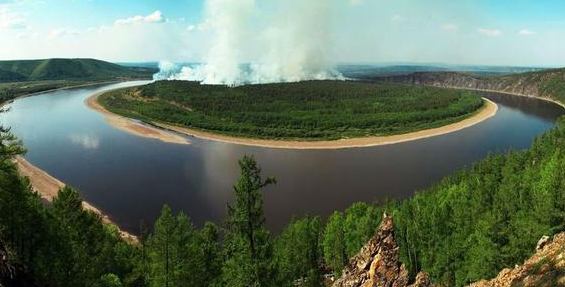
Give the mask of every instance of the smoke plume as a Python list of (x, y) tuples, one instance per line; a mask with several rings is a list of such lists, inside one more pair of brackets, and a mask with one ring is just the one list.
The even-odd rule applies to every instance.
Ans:
[(330, 59), (329, 53), (332, 46), (332, 0), (271, 0), (266, 7), (258, 7), (256, 0), (206, 0), (205, 4), (207, 20), (202, 24), (211, 34), (213, 40), (203, 63), (183, 66), (178, 66), (168, 62), (160, 62), (160, 72), (153, 77), (157, 80), (169, 79), (199, 81), (205, 84), (216, 84), (237, 85), (255, 83), (288, 82), (319, 79), (342, 79), (341, 74), (336, 71)]

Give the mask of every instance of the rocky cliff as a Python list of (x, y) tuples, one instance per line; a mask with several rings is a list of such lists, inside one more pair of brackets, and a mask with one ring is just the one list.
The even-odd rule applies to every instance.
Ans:
[(556, 234), (552, 239), (545, 237), (540, 240), (536, 249), (536, 253), (522, 264), (513, 268), (508, 268), (501, 271), (497, 277), (491, 280), (485, 280), (472, 284), (467, 287), (512, 287), (516, 286), (525, 287), (545, 286), (549, 287), (558, 286), (565, 286), (565, 233)]
[[(357, 255), (352, 258), (344, 270), (341, 277), (333, 283), (332, 287), (434, 287), (426, 273), (420, 272), (413, 283), (409, 284), (409, 275), (404, 265), (399, 262), (399, 247), (394, 236), (394, 229), (392, 217), (385, 215), (381, 224), (373, 237), (365, 244)], [(489, 280), (485, 280), (471, 284), (467, 287), (504, 287), (565, 286), (565, 233), (559, 233), (552, 238), (546, 237), (542, 238), (538, 243), (535, 254), (521, 265), (502, 270), (496, 278)]]
[(373, 80), (389, 82), (404, 83), (444, 87), (494, 91), (529, 96), (540, 97), (565, 102), (565, 69), (553, 69), (536, 72), (532, 72), (503, 76), (485, 77), (469, 74), (454, 72), (422, 72), (404, 75), (377, 77)]
[(382, 286), (391, 287), (424, 287), (433, 286), (425, 273), (418, 273), (416, 280), (413, 284), (409, 284), (409, 276), (405, 266), (400, 264), (399, 259), (399, 248), (394, 236), (394, 230), (392, 217), (385, 215), (381, 224), (375, 234), (356, 256), (352, 258), (344, 270), (341, 277), (331, 286), (336, 287), (378, 287)]

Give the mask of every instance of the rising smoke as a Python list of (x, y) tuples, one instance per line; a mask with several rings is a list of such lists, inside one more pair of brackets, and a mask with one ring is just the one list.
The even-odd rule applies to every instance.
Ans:
[[(272, 0), (269, 7), (259, 7), (255, 0), (206, 0), (206, 11), (207, 19), (205, 24), (212, 34), (213, 39), (212, 44), (202, 64), (180, 66), (167, 62), (160, 62), (160, 72), (153, 77), (157, 80), (184, 80), (199, 81), (205, 84), (216, 84), (237, 85), (255, 83), (288, 82), (319, 79), (342, 79), (341, 74), (334, 69), (329, 57), (329, 51), (332, 46), (331, 22), (332, 16), (332, 5), (330, 0)], [(249, 51), (253, 51), (251, 57)]]

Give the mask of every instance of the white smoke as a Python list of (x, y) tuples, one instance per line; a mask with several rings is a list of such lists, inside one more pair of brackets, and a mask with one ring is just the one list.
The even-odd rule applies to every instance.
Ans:
[(205, 84), (216, 84), (237, 85), (255, 83), (288, 82), (319, 79), (343, 79), (342, 75), (334, 69), (328, 55), (332, 46), (331, 22), (332, 16), (332, 0), (273, 0), (270, 7), (260, 9), (255, 0), (206, 0), (206, 10), (207, 20), (203, 25), (212, 31), (213, 43), (202, 64), (188, 65), (180, 67), (168, 62), (160, 62), (160, 72), (153, 77), (157, 80), (184, 80), (199, 81)]

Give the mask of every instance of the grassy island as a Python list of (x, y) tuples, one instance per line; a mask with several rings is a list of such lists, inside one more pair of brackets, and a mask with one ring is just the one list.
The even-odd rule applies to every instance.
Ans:
[(125, 116), (151, 122), (162, 122), (225, 135), (250, 138), (311, 141), (400, 134), (438, 127), (462, 120), (472, 115), (484, 105), (480, 96), (474, 92), (397, 84), (342, 81), (309, 81), (305, 82), (251, 85), (232, 87), (212, 85), (201, 85), (197, 82), (177, 81), (162, 81), (143, 86), (118, 90), (100, 96), (99, 103), (109, 111)]

